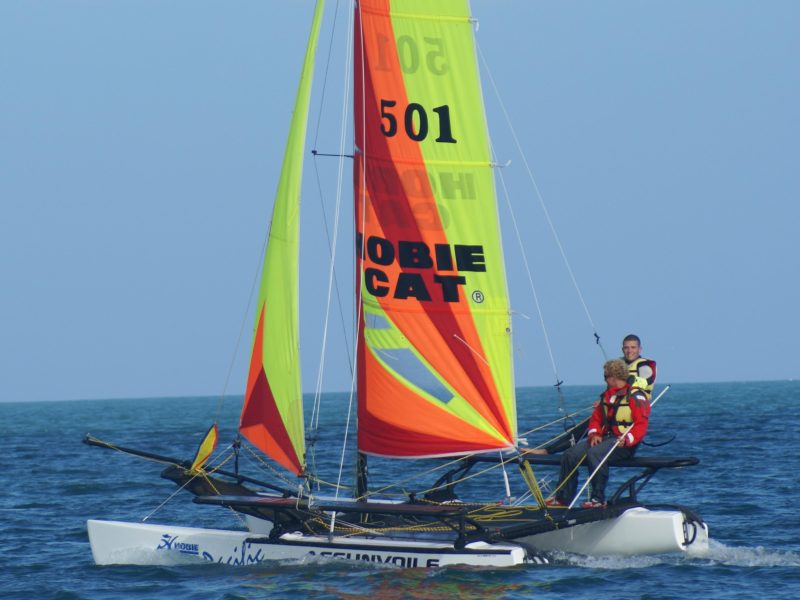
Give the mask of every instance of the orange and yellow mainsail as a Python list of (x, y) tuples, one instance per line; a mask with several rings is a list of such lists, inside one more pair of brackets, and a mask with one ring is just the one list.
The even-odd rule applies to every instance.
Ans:
[(510, 319), (490, 152), (476, 62), (472, 26), (467, 0), (361, 0), (356, 8), (355, 49), (355, 111), (356, 145), (354, 176), (357, 239), (358, 289), (361, 299), (358, 364), (359, 449), (367, 453), (398, 457), (440, 456), (507, 448), (515, 444), (516, 420), (510, 338)]
[(255, 332), (245, 397), (239, 428), (242, 434), (259, 449), (289, 470), (297, 474), (303, 471), (305, 448), (299, 349), (299, 293), (298, 280), (300, 192), (306, 129), (315, 54), (324, 1), (318, 0), (316, 6), (291, 122), (280, 178), (275, 198), (257, 305)]

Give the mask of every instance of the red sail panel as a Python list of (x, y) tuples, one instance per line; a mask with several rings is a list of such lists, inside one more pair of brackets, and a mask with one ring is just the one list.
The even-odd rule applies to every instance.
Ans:
[(264, 369), (262, 351), (263, 345), (264, 313), (263, 309), (259, 317), (244, 402), (240, 419), (239, 430), (252, 444), (290, 471), (299, 475), (303, 470), (293, 444), (277, 406)]

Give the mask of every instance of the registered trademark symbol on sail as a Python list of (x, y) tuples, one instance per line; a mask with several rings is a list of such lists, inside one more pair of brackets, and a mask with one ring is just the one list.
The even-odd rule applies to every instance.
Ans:
[(484, 302), (485, 298), (484, 294), (481, 291), (477, 290), (472, 293), (472, 299), (474, 302), (479, 304)]

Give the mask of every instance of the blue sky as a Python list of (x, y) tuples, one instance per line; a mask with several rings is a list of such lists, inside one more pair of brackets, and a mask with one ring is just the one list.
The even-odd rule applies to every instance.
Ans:
[[(258, 268), (312, 8), (311, 1), (188, 2), (114, 1), (37, 2), (10, 0), (0, 3), (0, 325), (0, 401), (236, 394), (244, 388), (252, 315), (250, 292)], [(800, 4), (790, 1), (569, 2), (514, 0), (473, 0), (478, 40), (607, 352), (616, 356), (622, 335), (634, 331), (643, 337), (646, 354), (658, 360), (661, 383), (800, 378), (797, 358), (800, 254), (797, 238), (800, 191), (800, 68)], [(591, 327), (569, 279), (485, 72), (487, 114), (498, 159), (513, 161), (503, 170), (518, 223), (523, 230), (559, 375), (568, 384), (600, 384), (601, 355), (594, 345)], [(320, 201), (331, 222), (336, 182), (325, 183), (321, 199), (310, 164), (304, 186), (302, 344), (305, 388), (312, 391), (319, 362), (327, 252)], [(554, 377), (503, 199), (501, 210), (514, 318), (517, 385), (549, 385)], [(337, 152), (340, 126), (343, 42), (336, 40), (322, 108), (322, 52), (308, 129), (320, 152)], [(348, 390), (350, 377), (336, 308), (323, 389)], [(321, 177), (335, 176), (336, 161), (317, 159)], [(328, 49), (332, 19), (325, 22), (319, 48)], [(352, 289), (345, 267), (339, 274), (343, 294)], [(339, 252), (350, 252), (347, 228)]]

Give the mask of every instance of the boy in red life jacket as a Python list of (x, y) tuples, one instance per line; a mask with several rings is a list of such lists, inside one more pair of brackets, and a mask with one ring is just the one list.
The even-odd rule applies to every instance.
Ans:
[[(647, 431), (650, 409), (646, 391), (628, 384), (628, 366), (619, 358), (604, 363), (604, 374), (607, 386), (590, 419), (587, 433), (588, 437), (565, 451), (561, 459), (561, 472), (556, 497), (547, 503), (551, 506), (567, 506), (576, 494), (578, 483), (576, 468), (583, 456), (591, 474), (621, 437), (621, 444), (615, 449), (610, 459), (624, 459), (632, 457)], [(605, 489), (608, 478), (608, 461), (606, 461), (595, 475), (591, 483), (591, 500), (583, 504), (584, 508), (605, 506)]]
[[(629, 334), (623, 340), (622, 344), (623, 360), (627, 366), (628, 372), (627, 381), (636, 387), (646, 392), (648, 401), (651, 396), (656, 378), (656, 361), (641, 357), (641, 340), (636, 334)], [(570, 448), (574, 444), (574, 440), (582, 437), (588, 428), (588, 418), (587, 418), (546, 444), (540, 448), (533, 448), (525, 450), (525, 454), (541, 455), (554, 454)], [(598, 400), (595, 406), (601, 401)]]

